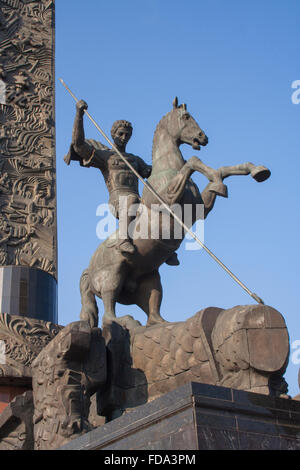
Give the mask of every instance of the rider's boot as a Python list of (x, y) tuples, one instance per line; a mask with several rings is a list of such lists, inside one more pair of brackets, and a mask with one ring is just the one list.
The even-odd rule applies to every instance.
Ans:
[(165, 262), (167, 265), (173, 266), (177, 266), (181, 263), (180, 262), (178, 258), (177, 253), (174, 252)]

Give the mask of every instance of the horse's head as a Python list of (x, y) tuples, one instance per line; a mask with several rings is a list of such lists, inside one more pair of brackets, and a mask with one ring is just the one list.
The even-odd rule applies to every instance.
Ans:
[(171, 135), (176, 139), (178, 145), (185, 143), (190, 145), (196, 150), (200, 150), (201, 146), (205, 146), (208, 142), (208, 138), (204, 132), (199, 126), (193, 117), (188, 113), (187, 108), (185, 104), (178, 105), (178, 98), (176, 97), (173, 102), (173, 110), (166, 116), (168, 119), (168, 130)]

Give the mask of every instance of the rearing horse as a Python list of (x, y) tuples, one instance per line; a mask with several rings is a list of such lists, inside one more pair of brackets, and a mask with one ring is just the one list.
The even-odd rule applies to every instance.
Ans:
[[(135, 228), (146, 227), (151, 235), (146, 238), (134, 237), (132, 241), (135, 247), (135, 254), (122, 254), (117, 248), (118, 231), (99, 245), (90, 262), (88, 269), (83, 272), (80, 283), (82, 306), (80, 318), (87, 321), (93, 326), (98, 325), (98, 311), (95, 296), (102, 298), (104, 309), (103, 324), (115, 320), (115, 303), (136, 304), (145, 311), (148, 317), (147, 326), (164, 321), (160, 314), (162, 295), (162, 286), (158, 269), (177, 250), (184, 238), (184, 231), (179, 238), (175, 220), (171, 216), (168, 237), (164, 237), (164, 219), (161, 212), (157, 215), (158, 200), (145, 186), (142, 197), (142, 204), (135, 221)], [(261, 182), (270, 177), (270, 172), (267, 168), (250, 163), (213, 169), (207, 166), (196, 156), (191, 157), (188, 161), (184, 161), (179, 146), (184, 143), (191, 145), (196, 151), (208, 144), (208, 138), (187, 110), (186, 105), (178, 105), (178, 98), (174, 99), (172, 110), (161, 119), (154, 134), (152, 157), (152, 172), (148, 182), (166, 203), (171, 206), (175, 204), (182, 208), (189, 203), (193, 209), (189, 227), (193, 225), (200, 213), (195, 208), (201, 203), (204, 207), (204, 219), (213, 208), (217, 195), (227, 197), (227, 188), (223, 183), (224, 178), (233, 175), (251, 175), (255, 180)], [(209, 182), (201, 194), (190, 176), (196, 171), (206, 176)]]

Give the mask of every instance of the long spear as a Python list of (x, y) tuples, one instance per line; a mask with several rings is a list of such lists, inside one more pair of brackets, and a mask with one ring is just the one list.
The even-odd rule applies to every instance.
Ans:
[[(149, 183), (143, 179), (135, 169), (126, 159), (97, 123), (89, 113), (86, 109), (84, 111), (86, 115), (105, 139), (111, 146), (112, 148), (130, 169), (141, 182), (156, 198), (160, 203), (170, 214), (199, 245), (222, 267), (240, 287), (242, 287), (256, 302), (260, 304), (264, 304), (263, 300), (256, 294), (250, 291), (246, 285), (236, 277), (229, 268), (197, 237), (172, 210), (169, 205), (165, 203), (165, 202), (161, 197)], [(59, 78), (60, 81), (65, 88), (77, 103), (79, 100), (73, 93), (63, 80), (62, 78)]]

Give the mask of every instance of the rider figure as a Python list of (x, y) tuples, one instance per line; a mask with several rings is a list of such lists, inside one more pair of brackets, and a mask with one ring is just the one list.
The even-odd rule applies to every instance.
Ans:
[[(84, 112), (87, 108), (87, 103), (81, 99), (76, 105), (76, 114), (73, 131), (71, 148), (68, 154), (65, 158), (65, 162), (69, 164), (71, 160), (78, 160), (82, 166), (90, 167), (91, 166), (100, 169), (103, 175), (110, 196), (109, 201), (113, 214), (119, 219), (120, 225), (125, 221), (127, 229), (126, 237), (119, 242), (117, 248), (124, 253), (134, 253), (135, 249), (128, 231), (131, 222), (135, 219), (135, 215), (129, 215), (131, 206), (140, 202), (140, 197), (138, 191), (138, 179), (114, 149), (110, 149), (95, 141), (91, 140), (85, 140), (83, 121)], [(126, 146), (132, 135), (132, 126), (128, 121), (120, 120), (114, 123), (111, 130), (111, 134), (116, 148), (121, 152), (123, 156), (135, 169), (143, 178), (148, 178), (151, 173), (152, 167), (144, 162), (142, 158), (125, 152)], [(176, 253), (166, 263), (174, 266), (179, 264)], [(125, 213), (120, 206), (120, 197), (126, 197), (127, 209)], [(123, 220), (126, 216), (127, 220)]]

